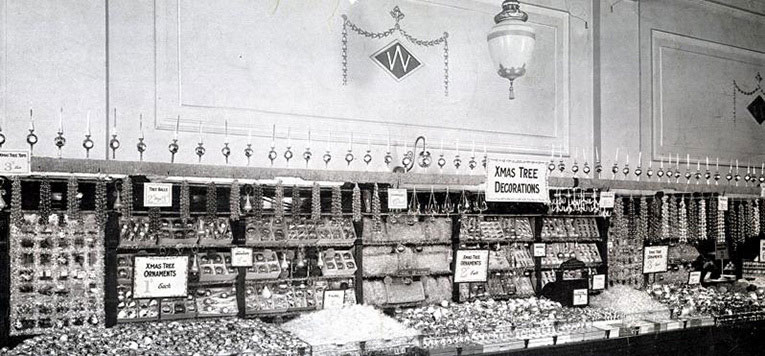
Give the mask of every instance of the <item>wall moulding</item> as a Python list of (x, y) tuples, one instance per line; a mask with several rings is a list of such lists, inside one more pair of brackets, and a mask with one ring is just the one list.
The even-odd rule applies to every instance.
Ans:
[[(591, 33), (569, 30), (571, 15), (563, 2), (541, 1), (539, 5), (523, 4), (537, 30), (537, 47), (532, 70), (516, 83), (517, 100), (507, 101), (507, 84), (493, 72), (485, 43), (485, 36), (498, 9), (497, 3), (484, 1), (419, 0), (343, 3), (336, 9), (334, 1), (319, 1), (307, 12), (300, 1), (283, 1), (275, 11), (271, 3), (242, 1), (236, 4), (185, 2), (174, 0), (156, 0), (154, 9), (156, 66), (155, 129), (173, 131), (180, 114), (180, 131), (197, 132), (201, 122), (204, 133), (223, 134), (224, 120), (229, 122), (229, 136), (271, 137), (274, 124), (277, 138), (299, 140), (306, 140), (310, 129), (312, 141), (348, 142), (351, 135), (355, 144), (387, 145), (388, 135), (394, 145), (410, 144), (415, 136), (425, 134), (432, 148), (444, 141), (445, 149), (455, 149), (457, 138), (462, 152), (469, 150), (474, 141), (478, 151), (486, 145), (488, 152), (549, 155), (551, 146), (569, 156), (572, 126), (592, 127), (591, 109), (571, 98), (571, 82), (589, 82), (593, 72), (572, 72), (569, 65), (586, 57), (581, 49), (591, 45)], [(443, 51), (440, 46), (420, 47), (398, 38), (407, 49), (424, 62), (424, 67), (397, 83), (368, 58), (396, 36), (375, 40), (348, 33), (348, 85), (342, 87), (341, 46), (342, 14), (346, 14), (362, 28), (381, 32), (395, 24), (388, 12), (397, 4), (405, 14), (400, 26), (414, 36), (427, 39), (449, 32), (449, 97), (443, 95)], [(586, 1), (576, 0), (577, 8), (587, 9)], [(591, 145), (587, 142), (576, 144), (580, 147)]]

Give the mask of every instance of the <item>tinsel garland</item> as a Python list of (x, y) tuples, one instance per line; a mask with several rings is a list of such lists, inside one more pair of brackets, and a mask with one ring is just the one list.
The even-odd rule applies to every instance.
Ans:
[(741, 210), (739, 213), (739, 224), (741, 228), (741, 234), (744, 239), (749, 239), (751, 236), (752, 227), (751, 224), (751, 219), (750, 212), (751, 214), (750, 201), (748, 200), (741, 202), (739, 209)]
[(191, 218), (190, 209), (190, 189), (188, 181), (184, 180), (181, 184), (180, 191), (180, 203), (179, 201), (180, 209), (180, 217), (184, 223), (188, 222)]
[(371, 206), (372, 218), (374, 225), (374, 231), (378, 232), (382, 230), (381, 205), (379, 193), (379, 186), (375, 182), (373, 190)]
[(39, 200), (40, 220), (43, 224), (48, 224), (48, 219), (52, 213), (51, 202), (51, 188), (50, 181), (47, 177), (42, 180), (40, 187), (40, 196)]
[(669, 204), (669, 198), (666, 194), (661, 197), (661, 230), (662, 232), (661, 239), (667, 241), (670, 239), (671, 235), (670, 229), (671, 229), (669, 221), (670, 221)]
[(662, 235), (661, 214), (661, 199), (655, 196), (651, 200), (649, 206), (650, 210), (649, 219), (649, 224), (648, 241), (656, 241), (660, 239)]
[(23, 221), (22, 208), (22, 202), (21, 181), (19, 176), (13, 176), (12, 180), (11, 195), (11, 199), (10, 216), (12, 224), (20, 227)]
[(647, 200), (645, 196), (641, 196), (639, 203), (639, 213), (637, 231), (637, 244), (642, 244), (648, 240), (648, 236), (649, 224), (648, 217), (649, 213)]
[(99, 177), (96, 183), (95, 192), (95, 216), (97, 225), (100, 231), (104, 229), (106, 224), (107, 216), (106, 207), (107, 203), (106, 190), (106, 181), (103, 177)]
[(79, 201), (77, 197), (78, 193), (78, 180), (76, 176), (72, 176), (68, 179), (67, 190), (67, 215), (70, 221), (74, 221), (81, 222), (81, 218), (79, 205)]
[(311, 211), (311, 220), (315, 221), (319, 221), (321, 218), (321, 204), (320, 187), (318, 183), (314, 183), (312, 187)]
[(229, 202), (230, 204), (230, 219), (233, 221), (238, 221), (241, 216), (241, 207), (240, 186), (238, 180), (233, 180), (230, 190)]
[(253, 187), (253, 201), (254, 205), (253, 209), (254, 213), (254, 217), (258, 220), (262, 219), (263, 215), (264, 206), (263, 197), (263, 187), (259, 184), (255, 184)]
[(721, 244), (726, 242), (726, 219), (727, 211), (719, 211), (719, 203), (718, 201), (717, 212), (717, 220), (716, 227), (717, 233), (716, 242)]
[(332, 186), (331, 206), (331, 210), (332, 218), (339, 221), (342, 217), (342, 196), (340, 186)]
[(277, 221), (283, 221), (284, 217), (284, 188), (282, 182), (278, 181), (276, 185), (275, 192), (273, 208), (274, 210), (274, 216)]
[(217, 187), (214, 182), (210, 182), (207, 186), (206, 197), (206, 214), (205, 218), (207, 223), (211, 224), (215, 222), (217, 218), (217, 211), (218, 213), (217, 204)]
[(627, 222), (627, 236), (637, 238), (637, 219), (635, 205), (634, 197), (630, 195), (627, 205), (627, 216), (626, 214)]
[(354, 186), (352, 196), (352, 209), (353, 221), (358, 222), (362, 220), (361, 209), (361, 192), (357, 182)]
[(300, 196), (300, 192), (297, 186), (298, 185), (294, 185), (292, 189), (292, 200), (291, 204), (292, 208), (291, 209), (292, 217), (294, 221), (298, 221), (300, 218), (300, 210), (302, 205), (302, 201)]
[(710, 240), (716, 241), (718, 237), (718, 202), (714, 197), (710, 197), (708, 201), (707, 218), (707, 229), (708, 235), (707, 239)]
[(669, 235), (668, 239), (673, 240), (679, 237), (677, 233), (679, 231), (678, 220), (678, 211), (677, 200), (675, 196), (670, 196), (668, 200), (669, 228)]
[(732, 242), (734, 250), (738, 250), (740, 246), (742, 246), (744, 242), (745, 226), (744, 228), (745, 222), (744, 212), (745, 210), (744, 203), (740, 202), (734, 204), (734, 214), (731, 218), (733, 222), (732, 227)]
[(149, 227), (149, 235), (155, 236), (159, 234), (162, 226), (160, 207), (152, 207), (148, 209)]
[(708, 238), (707, 223), (706, 199), (702, 198), (698, 201), (698, 213), (697, 217), (698, 225), (698, 240), (704, 240)]
[(750, 217), (751, 219), (752, 235), (755, 237), (759, 236), (761, 232), (759, 211), (760, 209), (760, 203), (759, 199), (755, 199), (751, 205)]
[(680, 243), (688, 243), (688, 228), (687, 213), (687, 209), (685, 201), (685, 198), (681, 196), (680, 201), (678, 205), (678, 223), (677, 221), (678, 229), (678, 239)]
[(698, 203), (696, 198), (690, 197), (688, 200), (688, 206), (687, 211), (688, 237), (689, 241), (695, 241), (699, 240), (699, 224), (698, 217), (699, 219), (698, 208)]
[(129, 221), (132, 217), (133, 207), (133, 197), (132, 180), (129, 176), (124, 179), (122, 183), (121, 204), (121, 212), (122, 218)]

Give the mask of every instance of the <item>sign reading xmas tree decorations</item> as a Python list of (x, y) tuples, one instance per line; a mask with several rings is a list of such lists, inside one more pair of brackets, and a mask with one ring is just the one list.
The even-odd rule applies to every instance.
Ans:
[(188, 292), (188, 270), (189, 256), (136, 256), (134, 262), (134, 268), (133, 295), (135, 299), (148, 298), (161, 298), (186, 297)]
[(665, 246), (648, 246), (644, 248), (643, 255), (643, 274), (667, 272), (668, 267), (668, 246), (664, 245)]
[(488, 274), (488, 264), (489, 250), (458, 250), (456, 254), (456, 259), (454, 279), (454, 283), (473, 282), (486, 282)]
[(547, 176), (547, 169), (545, 163), (513, 160), (506, 160), (489, 158), (487, 164), (486, 197), (486, 201), (493, 202), (525, 202), (548, 203), (549, 199)]

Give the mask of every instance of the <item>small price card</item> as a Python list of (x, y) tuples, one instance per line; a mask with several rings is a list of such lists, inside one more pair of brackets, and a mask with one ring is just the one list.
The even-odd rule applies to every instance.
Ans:
[(407, 209), (408, 206), (407, 191), (406, 189), (388, 189), (388, 209)]
[(605, 275), (603, 274), (597, 274), (592, 276), (592, 289), (595, 290), (604, 290), (605, 288)]
[(701, 283), (701, 271), (691, 271), (693, 272), (689, 272), (688, 283), (690, 285), (697, 285)]
[(533, 257), (545, 257), (546, 255), (546, 244), (544, 243), (534, 243), (533, 246)]
[(577, 306), (583, 306), (588, 305), (588, 290), (586, 289), (574, 289), (573, 292), (573, 301), (572, 305)]
[(236, 247), (231, 248), (231, 257), (232, 267), (252, 267), (253, 263), (253, 248)]
[(718, 210), (721, 211), (727, 211), (728, 209), (728, 197), (726, 196), (720, 196), (718, 199)]
[(344, 306), (345, 294), (345, 290), (325, 290), (323, 297), (323, 309), (340, 309)]
[(172, 184), (160, 183), (144, 183), (144, 206), (149, 207), (172, 207)]
[(31, 172), (30, 163), (30, 154), (28, 150), (4, 150), (0, 152), (0, 171), (6, 175), (15, 175), (28, 174)]
[(599, 204), (601, 208), (614, 208), (615, 202), (615, 196), (614, 192), (602, 192), (600, 195), (600, 200)]

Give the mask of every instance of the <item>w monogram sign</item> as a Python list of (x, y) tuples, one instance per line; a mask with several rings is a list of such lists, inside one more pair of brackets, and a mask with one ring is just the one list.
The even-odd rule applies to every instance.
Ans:
[(419, 60), (397, 40), (396, 40), (391, 43), (372, 55), (371, 58), (376, 63), (386, 72), (393, 76), (395, 79), (399, 81), (411, 74), (417, 69), (423, 66), (420, 60)]

